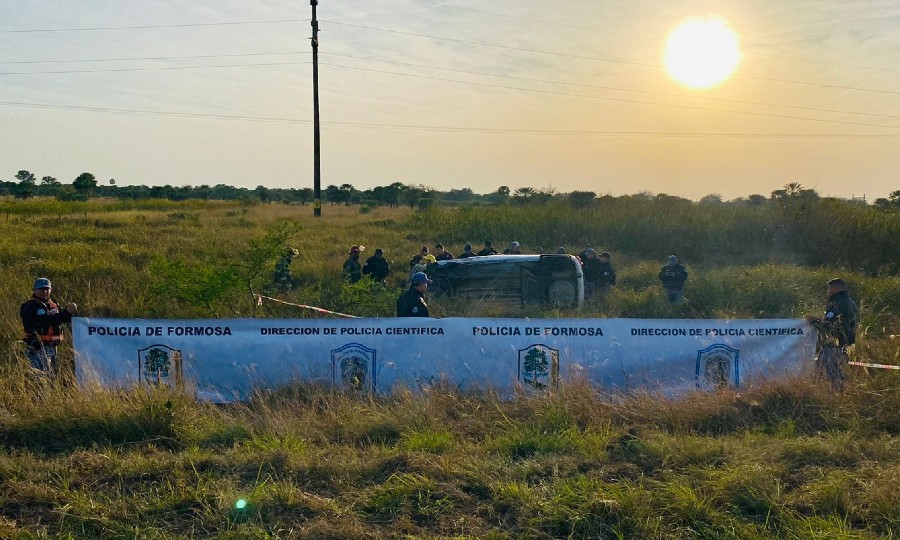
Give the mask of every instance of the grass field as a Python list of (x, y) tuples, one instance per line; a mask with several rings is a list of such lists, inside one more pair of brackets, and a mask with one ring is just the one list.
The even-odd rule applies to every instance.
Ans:
[[(38, 274), (52, 278), (57, 299), (78, 301), (81, 315), (112, 317), (308, 317), (293, 307), (256, 305), (251, 296), (270, 280), (276, 252), (288, 243), (301, 251), (291, 267), (298, 286), (283, 298), (364, 316), (391, 316), (409, 261), (420, 245), (442, 241), (458, 253), (464, 241), (522, 242), (526, 247), (563, 245), (575, 253), (586, 243), (612, 251), (621, 284), (604, 299), (591, 299), (582, 312), (539, 311), (522, 314), (550, 317), (796, 317), (821, 310), (825, 281), (839, 274), (849, 281), (862, 309), (861, 337), (853, 356), (871, 362), (900, 363), (897, 314), (900, 303), (896, 216), (842, 205), (850, 241), (846, 250), (834, 244), (834, 231), (817, 232), (830, 202), (803, 212), (773, 205), (758, 208), (668, 209), (663, 220), (656, 202), (622, 198), (573, 212), (554, 207), (411, 210), (326, 206), (323, 220), (313, 220), (311, 207), (190, 201), (89, 202), (5, 201), (0, 208), (0, 336), (6, 349), (0, 360), (0, 537), (9, 538), (708, 538), (891, 538), (900, 536), (900, 380), (895, 372), (853, 371), (848, 390), (838, 395), (808, 379), (782, 381), (736, 393), (699, 394), (676, 401), (654, 395), (600, 396), (585, 387), (567, 387), (557, 394), (507, 400), (438, 388), (419, 394), (399, 389), (387, 397), (345, 395), (302, 385), (273, 391), (242, 404), (214, 406), (160, 388), (115, 392), (48, 384), (24, 372), (17, 310)], [(387, 290), (368, 283), (343, 286), (339, 270), (351, 243), (383, 248), (403, 274), (392, 277)], [(664, 303), (654, 276), (671, 250), (682, 256), (691, 274), (683, 306)], [(491, 305), (434, 302), (437, 315), (491, 315)]]

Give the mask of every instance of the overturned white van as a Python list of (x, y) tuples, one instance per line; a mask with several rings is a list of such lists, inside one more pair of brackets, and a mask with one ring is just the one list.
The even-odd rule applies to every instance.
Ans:
[(584, 302), (584, 279), (581, 264), (575, 256), (564, 254), (545, 254), (541, 255), (494, 255), (442, 261), (428, 265), (426, 272), (434, 282), (428, 289), (435, 296), (454, 296), (473, 299), (487, 298), (504, 303), (533, 304), (537, 303), (562, 307), (581, 308)]

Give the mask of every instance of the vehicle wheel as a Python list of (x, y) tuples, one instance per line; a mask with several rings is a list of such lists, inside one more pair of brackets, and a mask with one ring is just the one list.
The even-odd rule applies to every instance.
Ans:
[(562, 306), (570, 306), (575, 305), (577, 298), (577, 292), (576, 285), (572, 282), (568, 280), (557, 280), (552, 282), (548, 288), (547, 298), (551, 304)]

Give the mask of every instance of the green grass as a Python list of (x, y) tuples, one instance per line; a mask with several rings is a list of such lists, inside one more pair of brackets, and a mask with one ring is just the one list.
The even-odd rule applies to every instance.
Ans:
[[(496, 539), (895, 538), (900, 536), (900, 382), (896, 372), (852, 371), (847, 389), (840, 395), (800, 377), (737, 391), (689, 395), (677, 400), (649, 393), (609, 396), (576, 384), (554, 393), (501, 400), (489, 393), (463, 393), (444, 383), (418, 393), (400, 387), (388, 396), (343, 395), (324, 387), (297, 385), (258, 394), (245, 403), (216, 406), (163, 389), (104, 390), (36, 380), (25, 371), (17, 309), (38, 274), (52, 278), (58, 298), (79, 302), (82, 315), (104, 317), (312, 316), (287, 305), (256, 305), (249, 292), (263, 290), (275, 262), (273, 257), (251, 274), (251, 262), (286, 230), (284, 242), (301, 250), (291, 269), (299, 286), (279, 297), (364, 316), (389, 316), (404, 281), (407, 260), (422, 245), (442, 241), (457, 252), (463, 241), (485, 238), (578, 249), (586, 242), (613, 249), (620, 283), (608, 296), (591, 298), (583, 311), (532, 310), (516, 314), (540, 317), (796, 317), (822, 309), (824, 282), (838, 274), (848, 279), (861, 306), (862, 324), (854, 358), (885, 363), (900, 363), (897, 335), (900, 280), (884, 260), (895, 255), (895, 218), (826, 201), (803, 214), (791, 207), (707, 208), (633, 198), (603, 199), (597, 207), (563, 212), (557, 206), (411, 211), (327, 206), (325, 219), (313, 220), (308, 207), (222, 203), (4, 201), (0, 214), (0, 378), (0, 538), (301, 538)], [(341, 285), (340, 268), (350, 244), (383, 247), (399, 271), (384, 288), (375, 284)], [(655, 276), (661, 262), (673, 249), (686, 258), (690, 275), (684, 304), (672, 307), (662, 299)], [(838, 218), (852, 257), (833, 261), (815, 260), (837, 241), (829, 232), (814, 236), (827, 212)], [(504, 315), (485, 303), (431, 302), (438, 315)], [(192, 276), (209, 288), (186, 291), (181, 280)]]
[[(609, 400), (577, 386), (551, 396), (523, 397), (512, 401), (441, 391), (422, 394), (403, 392), (379, 398), (335, 394), (323, 389), (297, 387), (295, 395), (266, 394), (240, 405), (216, 407), (162, 391), (86, 393), (64, 388), (47, 388), (39, 405), (4, 394), (0, 436), (0, 532), (3, 537), (146, 538), (214, 537), (381, 538), (884, 538), (898, 535), (896, 480), (900, 480), (900, 440), (865, 408), (870, 392), (898, 392), (894, 381), (857, 379), (839, 396), (812, 384), (790, 381), (740, 393), (701, 394), (678, 402), (656, 397), (653, 406), (642, 397)], [(737, 414), (720, 421), (716, 436), (697, 431), (710, 410), (746, 410), (744, 404), (791, 403), (751, 422)], [(819, 429), (809, 428), (809, 410), (818, 410)], [(234, 507), (239, 498), (249, 502), (244, 510)]]

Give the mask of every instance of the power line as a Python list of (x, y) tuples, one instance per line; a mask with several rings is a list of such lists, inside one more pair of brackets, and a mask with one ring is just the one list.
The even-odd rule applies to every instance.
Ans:
[(195, 59), (225, 58), (236, 57), (268, 56), (285, 55), (311, 54), (309, 51), (289, 51), (285, 52), (267, 52), (245, 53), (202, 55), (164, 56), (146, 57), (110, 58), (62, 60), (63, 59), (49, 60), (5, 61), (0, 61), (0, 64), (32, 64), (55, 63), (89, 63), (108, 62), (131, 61), (153, 61)]
[[(663, 65), (593, 56), (508, 46), (485, 42), (444, 37), (397, 30), (328, 20), (324, 22), (336, 25), (369, 30), (456, 43), (538, 54), (577, 59), (598, 61), (602, 62), (645, 67), (656, 69), (666, 69)], [(731, 77), (747, 80), (754, 80), (844, 90), (895, 95), (900, 95), (900, 91), (894, 91), (802, 81), (741, 75), (736, 74)]]
[[(900, 115), (895, 115), (788, 105), (781, 104), (699, 96), (598, 85), (497, 74), (493, 73), (440, 67), (439, 66), (389, 60), (345, 54), (331, 53), (323, 53), (330, 56), (434, 70), (540, 83), (561, 85), (614, 91), (655, 95), (678, 98), (756, 106), (771, 107), (818, 112), (900, 119)], [(287, 51), (283, 52), (269, 52), (222, 54), (143, 57), (83, 59), (67, 60), (41, 60), (0, 62), (0, 64), (84, 63), (116, 62), (123, 61), (151, 61), (224, 58), (312, 54), (308, 51)], [(215, 68), (250, 67), (292, 65), (308, 65), (310, 62), (269, 62), (265, 63), (250, 63), (196, 66), (171, 66), (140, 68), (113, 68), (90, 70), (68, 70), (13, 72), (0, 72), (0, 76), (11, 75), (66, 74), (116, 72), (133, 72), (167, 70), (185, 70)]]
[(42, 33), (45, 32), (80, 32), (114, 30), (128, 30), (149, 29), (172, 28), (205, 27), (245, 25), (270, 24), (305, 22), (309, 22), (311, 19), (276, 19), (272, 20), (250, 21), (239, 21), (208, 23), (193, 23), (171, 24), (149, 25), (125, 26), (92, 27), (70, 28), (54, 28), (32, 29), (6, 30), (0, 30), (0, 34)]
[(580, 87), (623, 92), (647, 94), (679, 98), (757, 106), (783, 108), (817, 112), (832, 113), (900, 119), (900, 115), (893, 115), (808, 107), (722, 98), (716, 98), (655, 91), (650, 91), (580, 83), (496, 74), (492, 73), (440, 67), (432, 65), (420, 64), (343, 54), (331, 53), (324, 53), (328, 56), (342, 57), (403, 66), (430, 69), (449, 72), (501, 78), (513, 80)]
[(192, 70), (199, 69), (220, 68), (276, 66), (293, 65), (307, 65), (312, 63), (309, 60), (304, 62), (280, 62), (258, 63), (228, 64), (196, 66), (164, 66), (141, 68), (114, 68), (90, 70), (63, 70), (49, 71), (27, 72), (0, 72), (0, 76), (15, 75), (67, 74), (88, 73), (127, 72), (157, 71), (166, 70)]
[(886, 125), (868, 123), (821, 119), (746, 111), (739, 111), (691, 105), (685, 105), (646, 101), (554, 91), (548, 90), (541, 90), (510, 86), (466, 81), (388, 71), (329, 63), (321, 63), (325, 65), (341, 68), (429, 80), (454, 83), (474, 86), (503, 89), (542, 94), (584, 98), (627, 103), (660, 106), (665, 107), (726, 113), (773, 118), (819, 122), (837, 124), (896, 129), (900, 126)]
[[(555, 21), (495, 12), (446, 4), (432, 4), (426, 0), (421, 2), (438, 8), (446, 8), (493, 16), (557, 26), (559, 27), (636, 38), (654, 41), (658, 38), (636, 34), (613, 31), (599, 28), (568, 24)], [(745, 54), (762, 57), (779, 59), (807, 63), (812, 63), (863, 70), (892, 73), (900, 73), (900, 70), (847, 64), (818, 60), (808, 59), (746, 51)]]
[[(666, 137), (679, 138), (703, 138), (810, 139), (850, 139), (871, 140), (900, 138), (900, 134), (792, 133), (688, 132), (621, 131), (611, 130), (555, 130), (492, 128), (482, 128), (467, 126), (442, 126), (331, 121), (322, 124), (337, 127), (468, 133), (503, 134), (628, 136)], [(0, 101), (0, 106), (66, 110), (110, 114), (139, 115), (222, 120), (294, 124), (311, 124), (311, 120), (274, 117), (179, 112), (136, 109), (124, 109), (53, 104)]]
[[(686, 105), (647, 101), (546, 90), (542, 90), (434, 77), (330, 63), (321, 63), (332, 67), (436, 81), (483, 87), (570, 97), (574, 97), (637, 104), (735, 114), (808, 121), (896, 129), (900, 126), (833, 120), (736, 110), (722, 109), (692, 105)], [(159, 71), (164, 70), (188, 70), (218, 68), (253, 67), (269, 67), (291, 65), (308, 65), (312, 62), (281, 62), (208, 65), (204, 66), (174, 66), (143, 68), (119, 68), (92, 70), (65, 70), (34, 72), (0, 72), (0, 76), (12, 75), (59, 74), (125, 72)], [(860, 113), (844, 111), (762, 104), (753, 104), (765, 106), (792, 108), (821, 112), (874, 116), (900, 119), (900, 116), (892, 115)], [(685, 97), (675, 95), (672, 97)]]

